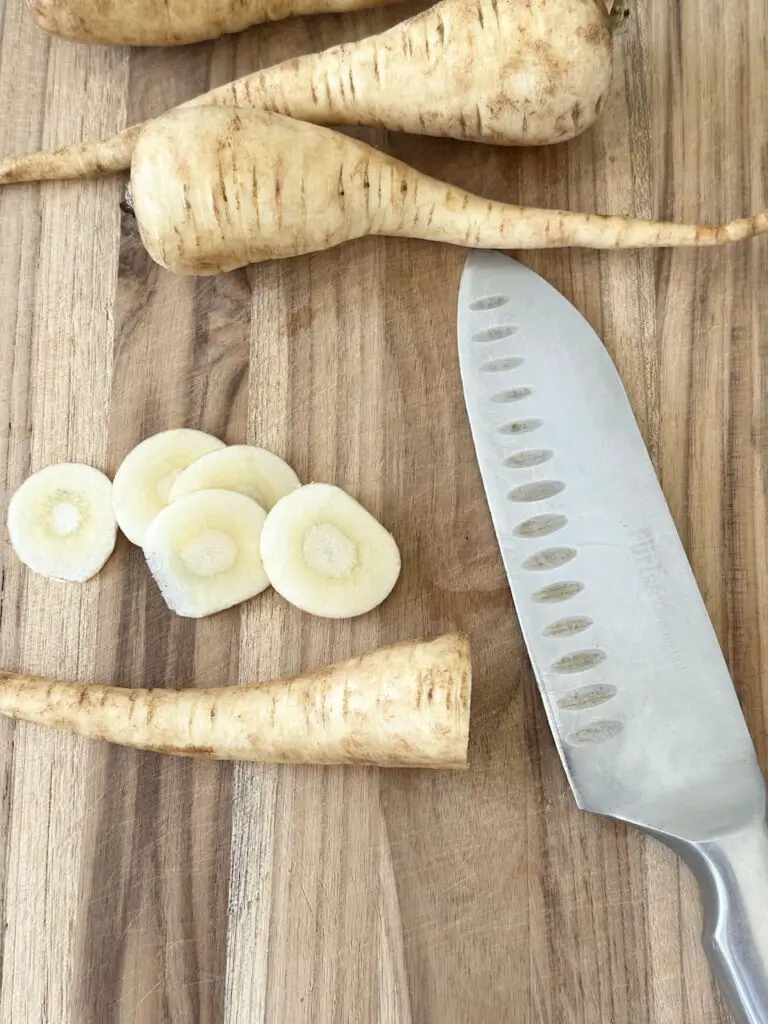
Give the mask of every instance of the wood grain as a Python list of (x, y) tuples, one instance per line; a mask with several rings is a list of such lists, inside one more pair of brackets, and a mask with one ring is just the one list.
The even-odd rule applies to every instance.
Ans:
[[(123, 541), (102, 575), (83, 588), (52, 584), (25, 572), (3, 544), (0, 662), (26, 672), (161, 685), (250, 681), (321, 664), (387, 642), (455, 628), (468, 630), (476, 648), (470, 771), (464, 774), (201, 765), (101, 746), (23, 725), (0, 724), (0, 890), (3, 913), (0, 1020), (10, 1022), (296, 1024), (584, 1024), (725, 1024), (727, 1018), (699, 947), (700, 913), (696, 887), (674, 856), (636, 832), (579, 813), (573, 805), (530, 674), (495, 544), (462, 405), (455, 346), (455, 299), (464, 253), (424, 243), (369, 239), (326, 253), (203, 281), (175, 279), (150, 263), (120, 202), (120, 181), (18, 187), (0, 192), (0, 455), (4, 501), (28, 472), (51, 461), (76, 457), (112, 472), (130, 446), (154, 430), (183, 424), (265, 445), (290, 459), (303, 479), (332, 480), (349, 489), (391, 528), (402, 546), (405, 573), (382, 609), (352, 623), (333, 624), (303, 616), (270, 595), (196, 625), (168, 615), (136, 551)], [(768, 553), (765, 539), (768, 438), (768, 245), (762, 239), (724, 252), (528, 253), (523, 258), (575, 302), (605, 340), (621, 372), (725, 651), (764, 767), (768, 768), (766, 696)], [(502, 200), (639, 215), (721, 220), (768, 206), (765, 180), (768, 2), (663, 4), (637, 1), (618, 54), (612, 97), (595, 131), (565, 146), (519, 152), (371, 132), (357, 133), (428, 172)], [(49, 39), (33, 28), (20, 3), (0, 0), (0, 154), (110, 132), (259, 65), (377, 30), (415, 7), (294, 21), (174, 52), (86, 48)]]

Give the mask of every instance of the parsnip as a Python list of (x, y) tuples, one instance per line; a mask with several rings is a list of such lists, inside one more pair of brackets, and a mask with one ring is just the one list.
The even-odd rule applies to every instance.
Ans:
[(300, 15), (348, 11), (384, 5), (395, 0), (27, 0), (29, 11), (36, 24), (45, 31), (70, 40), (89, 43), (144, 46), (173, 46), (213, 39), (225, 34), (240, 32), (253, 25)]
[(168, 607), (179, 616), (201, 618), (234, 606), (262, 592), (269, 584), (259, 552), (260, 537), (267, 514), (254, 500), (240, 493), (212, 489), (193, 492), (178, 499), (161, 510), (145, 530), (143, 546), (148, 566)]
[[(193, 99), (184, 106), (213, 105), (249, 106), (281, 113), (304, 121), (330, 125), (373, 125), (406, 132), (508, 145), (538, 145), (566, 140), (590, 127), (598, 116), (612, 81), (612, 29), (603, 0), (442, 0), (432, 8), (378, 35), (286, 61), (252, 74)], [(141, 126), (134, 126), (108, 140), (80, 143), (57, 150), (0, 160), (0, 183), (95, 176), (127, 169)]]
[(28, 477), (14, 493), (9, 501), (7, 523), (10, 542), (19, 559), (33, 571), (50, 578), (75, 582), (87, 581), (102, 568), (112, 553), (116, 544), (117, 528), (112, 499), (112, 483), (104, 474), (90, 466), (78, 463), (60, 463), (47, 466)]
[(470, 715), (471, 669), (469, 642), (462, 634), (449, 634), (424, 641), (396, 644), (306, 675), (257, 686), (172, 690), (141, 690), (107, 686), (76, 684), (6, 672), (0, 674), (0, 714), (122, 745), (165, 753), (219, 759), (322, 764), (372, 764), (396, 767), (462, 768), (466, 765)]
[(218, 489), (238, 492), (251, 498), (266, 511), (270, 510), (278, 500), (300, 486), (300, 481), (294, 470), (280, 457), (262, 448), (249, 445), (232, 445), (209, 453), (194, 461), (179, 474), (170, 490), (169, 501), (173, 502), (189, 494), (203, 490)]
[(275, 504), (266, 519), (260, 538), (260, 552), (264, 570), (272, 586), (283, 598), (304, 611), (322, 617), (344, 619), (364, 614), (379, 606), (391, 593), (401, 573), (401, 556), (395, 539), (372, 514), (342, 489), (329, 484), (311, 483), (292, 491)]
[(150, 435), (132, 449), (126, 456), (115, 473), (113, 488), (113, 503), (119, 527), (131, 542), (142, 547), (148, 527), (160, 511), (167, 506), (172, 488), (179, 475), (197, 459), (210, 452), (225, 450), (225, 444), (218, 438), (198, 430), (183, 428), (174, 428)]
[(132, 196), (140, 234), (152, 259), (176, 273), (209, 275), (261, 261), (317, 251), (369, 234), (429, 239), (474, 248), (522, 249), (573, 246), (611, 248), (719, 245), (768, 232), (767, 212), (716, 227), (648, 221), (516, 206), (485, 200), (429, 177), (367, 145), (332, 130), (257, 111), (204, 107), (173, 113), (148, 125), (139, 138), (132, 166)]

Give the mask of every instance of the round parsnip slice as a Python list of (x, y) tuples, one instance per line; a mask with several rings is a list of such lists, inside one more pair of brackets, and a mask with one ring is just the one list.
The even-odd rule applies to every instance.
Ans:
[(184, 495), (206, 489), (222, 489), (242, 493), (253, 499), (265, 510), (270, 510), (278, 500), (300, 486), (300, 480), (291, 467), (280, 457), (262, 448), (245, 445), (233, 445), (202, 456), (180, 473), (171, 489), (169, 501), (173, 502)]
[(26, 479), (11, 497), (8, 510), (8, 528), (11, 545), (22, 562), (33, 571), (47, 577), (68, 581), (82, 582), (92, 577), (102, 568), (115, 547), (117, 531), (112, 499), (112, 483), (103, 473), (87, 465), (76, 463), (62, 463), (43, 468)]
[(134, 544), (143, 546), (146, 530), (155, 517), (168, 503), (171, 489), (178, 475), (197, 459), (208, 453), (225, 447), (224, 442), (209, 434), (194, 429), (180, 428), (161, 432), (147, 438), (130, 451), (119, 467), (114, 477), (113, 492), (114, 509), (119, 527)]
[(260, 556), (260, 537), (266, 517), (265, 511), (250, 498), (238, 493), (214, 489), (188, 494), (162, 509), (146, 530), (144, 548), (147, 563), (169, 609), (184, 617), (200, 618), (228, 608), (262, 592), (269, 584)]
[(366, 613), (381, 604), (393, 588), (399, 576), (401, 565), (400, 553), (394, 538), (366, 509), (340, 488), (328, 484), (312, 483), (299, 488), (277, 502), (268, 515), (261, 537), (261, 556), (271, 586), (288, 601), (306, 612), (326, 618), (349, 618)]

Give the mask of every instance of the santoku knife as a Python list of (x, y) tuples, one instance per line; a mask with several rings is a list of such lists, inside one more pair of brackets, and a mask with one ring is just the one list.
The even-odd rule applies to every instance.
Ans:
[(471, 253), (461, 279), (458, 309), (459, 355), (466, 405), (489, 508), (526, 645), (561, 760), (580, 808), (632, 823), (673, 848), (691, 867), (700, 883), (705, 913), (705, 947), (732, 1011), (743, 1024), (768, 1023), (768, 838), (765, 784), (728, 669), (618, 373), (595, 331), (566, 299), (530, 269), (498, 253)]

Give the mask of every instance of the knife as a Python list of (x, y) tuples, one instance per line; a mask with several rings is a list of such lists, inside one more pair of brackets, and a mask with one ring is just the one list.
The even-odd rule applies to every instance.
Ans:
[(674, 849), (692, 869), (700, 886), (705, 918), (703, 940), (714, 972), (736, 1019), (744, 1024), (768, 1023), (768, 835), (765, 784), (735, 690), (704, 603), (616, 368), (596, 333), (570, 302), (534, 272), (504, 255), (472, 252), (463, 269), (458, 300), (459, 359), (467, 412), (490, 512), (527, 650), (558, 750), (577, 803), (581, 809), (633, 824)]

